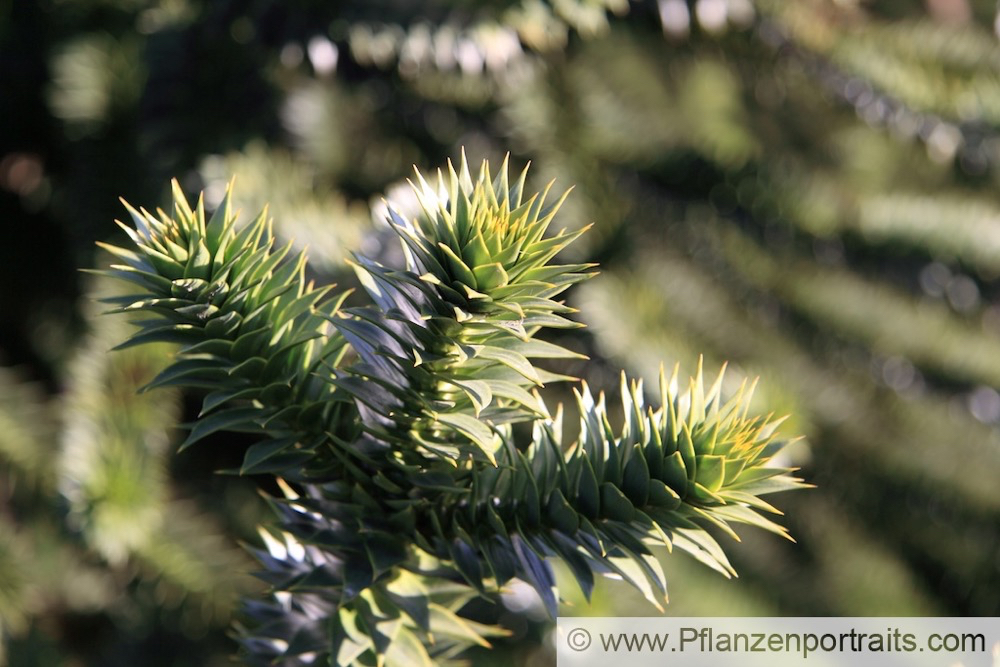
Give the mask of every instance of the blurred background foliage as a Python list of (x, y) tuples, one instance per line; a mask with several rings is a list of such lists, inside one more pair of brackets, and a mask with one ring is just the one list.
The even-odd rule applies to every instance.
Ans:
[[(536, 189), (550, 179), (576, 187), (561, 216), (567, 227), (597, 224), (574, 248), (580, 261), (601, 261), (603, 275), (570, 293), (588, 327), (559, 341), (592, 357), (567, 370), (614, 394), (619, 367), (652, 380), (662, 362), (692, 370), (700, 353), (711, 367), (730, 360), (730, 381), (760, 375), (759, 407), (792, 415), (785, 430), (808, 437), (789, 454), (819, 488), (783, 503), (797, 545), (749, 532), (730, 552), (742, 578), (729, 582), (683, 557), (666, 558), (674, 615), (1000, 615), (1000, 45), (994, 0), (497, 0), (367, 1), (271, 0), (0, 0), (0, 595), (0, 663), (11, 665), (222, 665), (235, 650), (226, 633), (241, 595), (260, 590), (240, 541), (260, 543), (253, 526), (266, 518), (251, 481), (211, 473), (239, 462), (244, 443), (234, 435), (175, 457), (177, 426), (198, 402), (170, 391), (136, 392), (163, 362), (166, 348), (108, 352), (128, 323), (102, 317), (96, 299), (118, 289), (76, 270), (105, 262), (93, 241), (115, 239), (120, 196), (149, 205), (166, 202), (170, 176), (215, 204), (234, 175), (245, 215), (270, 201), (278, 235), (309, 248), (316, 279), (351, 283), (342, 260), (356, 250), (391, 261), (398, 250), (382, 222), (385, 196), (407, 208), (410, 167), (434, 168), (464, 147), (473, 162), (510, 153), (516, 166), (532, 161)], [(499, 664), (550, 664), (553, 658), (536, 601), (515, 586), (500, 617), (515, 633), (492, 657)], [(568, 586), (566, 614), (655, 614), (641, 598), (604, 582), (588, 609)]]

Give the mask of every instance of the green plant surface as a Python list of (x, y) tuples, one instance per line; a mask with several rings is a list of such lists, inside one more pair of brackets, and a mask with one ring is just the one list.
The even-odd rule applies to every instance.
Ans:
[[(225, 630), (236, 592), (254, 597), (235, 574), (254, 570), (238, 542), (260, 543), (254, 528), (269, 510), (255, 488), (282, 497), (270, 475), (215, 475), (243, 467), (247, 450), (268, 437), (220, 429), (175, 457), (210, 388), (171, 387), (136, 395), (172, 355), (168, 344), (107, 353), (128, 335), (127, 318), (100, 317), (90, 298), (123, 294), (77, 270), (107, 264), (93, 242), (129, 243), (109, 222), (122, 211), (117, 197), (171, 210), (170, 176), (216, 211), (235, 177), (230, 211), (243, 210), (240, 229), (269, 201), (276, 246), (309, 252), (305, 281), (355, 288), (333, 319), (360, 308), (381, 318), (350, 263), (353, 252), (392, 271), (408, 266), (383, 198), (408, 222), (423, 213), (407, 181), (414, 163), (436, 189), (435, 168), (466, 145), (470, 155), (531, 165), (524, 188), (540, 193), (549, 181), (575, 185), (550, 230), (592, 228), (560, 251), (560, 263), (600, 263), (601, 275), (555, 297), (582, 312), (556, 313), (587, 328), (545, 329), (533, 337), (574, 352), (573, 358), (528, 358), (534, 368), (586, 380), (618, 438), (623, 424), (620, 369), (644, 381), (645, 404), (657, 409), (660, 366), (716, 369), (729, 360), (721, 394), (735, 395), (743, 381), (760, 376), (750, 414), (790, 414), (778, 433), (807, 435), (779, 456), (819, 488), (781, 506), (795, 543), (747, 528), (737, 544), (711, 528), (740, 578), (732, 582), (689, 557), (661, 558), (671, 591), (669, 614), (1000, 616), (999, 384), (993, 355), (1000, 329), (996, 241), (998, 165), (996, 5), (982, 1), (542, 0), (322, 3), (309, 0), (9, 0), (0, 6), (0, 135), (0, 503), (4, 556), (0, 660), (17, 667), (75, 664), (216, 667), (233, 651)], [(527, 583), (511, 581), (498, 597), (476, 593), (460, 616), (509, 631), (463, 653), (475, 664), (547, 664), (554, 659), (544, 603)], [(655, 614), (658, 610), (633, 586), (596, 575), (589, 605), (566, 564), (550, 556), (562, 613)], [(575, 382), (546, 380), (540, 389), (511, 370), (539, 412), (509, 426), (517, 451), (528, 452), (534, 426), (564, 409), (559, 447), (566, 452), (579, 438)], [(338, 382), (363, 382), (356, 351), (345, 341)], [(515, 418), (523, 406), (496, 394), (478, 416)], [(474, 398), (448, 385), (434, 395), (458, 402), (475, 418)], [(459, 436), (432, 445), (468, 450), (487, 466), (486, 451)], [(405, 414), (420, 428), (432, 420), (420, 407)], [(344, 400), (340, 427), (360, 410)], [(293, 492), (306, 497), (309, 480), (290, 481)], [(280, 519), (264, 523), (283, 542)]]
[[(250, 664), (290, 664), (328, 655), (333, 664), (441, 664), (505, 631), (461, 617), (462, 608), (475, 596), (493, 594), (514, 578), (530, 583), (554, 617), (558, 594), (549, 558), (561, 559), (588, 598), (597, 574), (611, 574), (632, 584), (658, 609), (666, 593), (665, 575), (650, 546), (678, 547), (728, 577), (736, 573), (709, 528), (739, 540), (731, 526), (745, 523), (787, 537), (785, 529), (766, 516), (781, 513), (760, 496), (807, 486), (772, 459), (788, 443), (774, 437), (781, 421), (748, 415), (751, 388), (745, 384), (727, 403), (722, 398), (723, 374), (708, 386), (701, 369), (683, 390), (677, 372), (659, 377), (659, 407), (647, 405), (641, 382), (621, 381), (623, 425), (613, 429), (603, 394), (595, 398), (585, 383), (575, 393), (580, 422), (576, 441), (563, 440), (561, 407), (552, 414), (536, 389), (572, 378), (536, 367), (534, 359), (577, 359), (581, 356), (536, 336), (541, 330), (576, 328), (571, 309), (555, 298), (590, 275), (591, 264), (552, 264), (554, 256), (586, 230), (545, 234), (563, 201), (525, 193), (526, 171), (511, 180), (506, 161), (494, 178), (486, 161), (474, 177), (464, 157), (430, 182), (417, 171), (414, 186), (421, 213), (408, 220), (389, 208), (390, 223), (402, 242), (407, 266), (395, 270), (357, 254), (352, 264), (371, 305), (345, 308), (346, 294), (305, 281), (306, 254), (286, 259), (289, 247), (277, 248), (266, 211), (246, 226), (237, 225), (228, 194), (211, 217), (201, 200), (192, 208), (175, 182), (173, 211), (154, 214), (127, 206), (134, 226), (124, 226), (134, 247), (104, 246), (123, 262), (104, 273), (131, 282), (140, 292), (110, 299), (124, 313), (145, 313), (138, 332), (119, 347), (168, 342), (181, 345), (176, 357), (146, 388), (185, 386), (206, 390), (202, 410), (181, 449), (228, 428), (248, 432), (261, 440), (247, 449), (240, 474), (271, 473), (280, 478), (285, 497), (272, 500), (282, 532), (262, 532), (269, 549), (258, 553), (274, 595), (269, 603), (252, 602), (242, 642)], [(513, 425), (531, 421), (531, 440), (520, 443)]]

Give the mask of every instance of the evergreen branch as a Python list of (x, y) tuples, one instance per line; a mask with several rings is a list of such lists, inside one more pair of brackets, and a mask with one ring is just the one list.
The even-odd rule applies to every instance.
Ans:
[(579, 326), (561, 315), (573, 310), (553, 299), (569, 286), (590, 276), (588, 264), (552, 265), (548, 262), (580, 234), (563, 232), (548, 238), (543, 236), (563, 199), (545, 208), (543, 195), (521, 200), (526, 172), (511, 184), (506, 160), (494, 181), (485, 162), (474, 181), (464, 157), (457, 171), (450, 163), (447, 177), (440, 174), (435, 189), (418, 173), (416, 191), (424, 213), (414, 220), (405, 220), (390, 208), (391, 224), (402, 240), (408, 263), (405, 271), (395, 271), (358, 256), (354, 268), (375, 306), (347, 311), (354, 318), (333, 321), (361, 358), (359, 362), (336, 376), (334, 384), (356, 397), (364, 425), (383, 440), (417, 444), (418, 458), (405, 460), (405, 464), (425, 465), (421, 459), (428, 454), (454, 460), (469, 456), (484, 458), (494, 464), (502, 441), (489, 427), (509, 422), (535, 418), (541, 414), (540, 404), (526, 389), (560, 377), (535, 367), (530, 359), (581, 357), (572, 351), (532, 338), (541, 328)]
[[(782, 443), (771, 441), (779, 421), (747, 417), (748, 390), (722, 405), (721, 377), (706, 390), (700, 370), (686, 392), (679, 392), (676, 377), (661, 380), (661, 407), (646, 408), (640, 384), (622, 382), (626, 423), (618, 434), (611, 430), (603, 397), (595, 400), (585, 385), (578, 394), (582, 437), (569, 448), (561, 441), (561, 416), (551, 417), (534, 387), (566, 378), (534, 366), (535, 359), (580, 357), (534, 337), (542, 328), (579, 326), (562, 316), (572, 311), (556, 299), (567, 287), (590, 276), (590, 264), (554, 265), (550, 261), (582, 232), (545, 234), (564, 197), (546, 207), (546, 193), (524, 198), (525, 172), (511, 182), (505, 162), (495, 180), (485, 162), (474, 179), (464, 158), (430, 185), (418, 172), (414, 188), (424, 213), (408, 221), (390, 209), (390, 222), (402, 241), (408, 265), (397, 271), (358, 255), (353, 265), (372, 305), (347, 309), (304, 282), (305, 255), (283, 263), (286, 250), (275, 251), (265, 213), (237, 232), (227, 200), (207, 223), (201, 203), (192, 210), (175, 185), (174, 215), (157, 217), (129, 208), (137, 229), (129, 232), (139, 252), (108, 248), (127, 262), (112, 273), (137, 283), (149, 293), (121, 301), (124, 310), (152, 313), (128, 345), (168, 339), (184, 344), (176, 360), (148, 386), (186, 385), (211, 389), (186, 445), (222, 429), (251, 430), (267, 439), (248, 448), (241, 473), (271, 471), (305, 484), (272, 503), (280, 518), (282, 539), (265, 536), (270, 552), (258, 552), (273, 599), (247, 608), (257, 625), (241, 633), (249, 659), (264, 664), (306, 664), (322, 657), (340, 665), (366, 660), (391, 665), (440, 663), (500, 631), (456, 616), (466, 601), (519, 578), (533, 584), (554, 616), (557, 600), (548, 557), (563, 558), (588, 596), (596, 574), (613, 573), (632, 583), (658, 606), (656, 589), (665, 594), (665, 577), (649, 545), (678, 546), (728, 576), (733, 570), (706, 526), (734, 535), (731, 524), (748, 523), (785, 536), (784, 529), (761, 514), (778, 512), (758, 496), (805, 486), (786, 469), (767, 466)], [(532, 444), (523, 450), (515, 444), (511, 422), (534, 421)]]
[[(392, 625), (392, 632), (417, 632), (427, 617), (428, 596), (403, 602), (384, 592), (416, 578), (444, 577), (456, 600), (496, 590), (515, 577), (535, 586), (553, 616), (556, 611), (555, 581), (547, 558), (563, 559), (588, 598), (597, 574), (614, 574), (635, 586), (659, 609), (668, 582), (650, 546), (678, 547), (728, 577), (735, 573), (721, 547), (707, 528), (718, 529), (737, 539), (733, 524), (753, 525), (788, 538), (787, 531), (765, 515), (781, 513), (759, 496), (807, 487), (787, 469), (773, 466), (773, 457), (787, 443), (773, 439), (780, 421), (747, 416), (752, 388), (745, 386), (725, 404), (721, 399), (722, 373), (708, 389), (699, 372), (685, 392), (678, 390), (677, 375), (661, 379), (661, 408), (646, 407), (640, 383), (623, 381), (622, 391), (626, 422), (616, 434), (609, 425), (603, 396), (595, 401), (585, 386), (579, 396), (581, 439), (566, 451), (560, 444), (560, 418), (537, 421), (532, 445), (524, 454), (515, 449), (507, 433), (497, 468), (484, 465), (438, 479), (438, 495), (417, 500), (369, 495), (360, 486), (334, 485), (310, 487), (302, 497), (288, 489), (289, 499), (274, 504), (285, 532), (283, 545), (257, 555), (269, 570), (265, 580), (282, 593), (272, 604), (254, 608), (257, 618), (277, 617), (276, 603), (301, 615), (294, 635), (270, 636), (270, 629), (247, 634), (245, 646), (266, 646), (284, 656), (330, 650), (342, 665), (366, 651), (399, 665), (379, 643), (375, 629), (384, 623)], [(321, 640), (325, 616), (337, 612), (333, 637)], [(298, 552), (291, 567), (286, 553)], [(469, 636), (464, 646), (482, 643)], [(372, 595), (381, 600), (374, 612)]]
[(109, 299), (122, 313), (143, 312), (152, 315), (122, 347), (162, 341), (182, 344), (178, 357), (145, 388), (169, 386), (201, 387), (212, 390), (203, 399), (203, 408), (182, 449), (221, 429), (266, 433), (267, 439), (248, 450), (241, 473), (283, 470), (309, 459), (322, 441), (323, 426), (334, 418), (340, 404), (332, 399), (333, 387), (315, 376), (323, 364), (335, 364), (345, 351), (345, 341), (328, 323), (348, 293), (327, 299), (330, 287), (315, 289), (305, 278), (305, 253), (287, 259), (290, 245), (275, 250), (272, 224), (264, 210), (253, 222), (239, 229), (230, 207), (231, 190), (211, 219), (206, 220), (202, 199), (192, 210), (175, 180), (172, 216), (159, 211), (159, 218), (126, 205), (136, 229), (120, 224), (133, 241), (136, 251), (105, 245), (106, 249), (125, 262), (103, 273), (135, 283), (143, 293)]
[(418, 539), (442, 560), (448, 561), (479, 591), (517, 576), (533, 584), (554, 616), (556, 608), (553, 579), (543, 558), (553, 556), (564, 559), (588, 598), (597, 573), (615, 573), (636, 586), (658, 608), (653, 586), (665, 594), (667, 582), (648, 545), (677, 546), (727, 576), (735, 573), (718, 544), (704, 527), (714, 527), (738, 539), (730, 524), (751, 524), (788, 538), (787, 531), (764, 515), (781, 513), (758, 496), (807, 486), (787, 469), (773, 466), (773, 457), (787, 442), (773, 440), (780, 421), (747, 416), (752, 387), (745, 386), (724, 405), (721, 398), (722, 373), (707, 390), (700, 369), (685, 392), (679, 391), (677, 372), (669, 379), (661, 376), (661, 406), (655, 409), (645, 404), (641, 382), (621, 381), (625, 423), (618, 433), (611, 429), (603, 395), (595, 401), (586, 386), (577, 395), (581, 416), (580, 439), (567, 448), (561, 441), (560, 418), (536, 421), (531, 447), (522, 454), (508, 442), (500, 468), (475, 468), (467, 496), (444, 496), (425, 518), (433, 527)]
[(479, 593), (426, 553), (413, 550), (405, 558), (405, 567), (391, 567), (373, 582), (369, 563), (381, 558), (373, 543), (380, 542), (384, 550), (393, 536), (384, 533), (378, 540), (369, 538), (360, 551), (351, 550), (366, 541), (355, 531), (345, 528), (350, 504), (341, 488), (306, 486), (301, 496), (283, 483), (285, 498), (270, 501), (281, 518), (281, 534), (260, 529), (267, 551), (255, 551), (265, 570), (260, 576), (276, 591), (269, 601), (248, 601), (246, 612), (257, 624), (251, 628), (240, 628), (240, 638), (249, 665), (356, 664), (380, 663), (390, 667), (463, 664), (451, 659), (471, 646), (489, 646), (488, 638), (507, 634), (505, 630), (461, 618), (457, 612)]

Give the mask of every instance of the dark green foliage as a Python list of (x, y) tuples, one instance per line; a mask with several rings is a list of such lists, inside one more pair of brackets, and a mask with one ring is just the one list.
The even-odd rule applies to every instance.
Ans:
[[(121, 212), (118, 197), (168, 208), (172, 175), (215, 211), (235, 173), (232, 207), (252, 215), (271, 202), (276, 249), (290, 243), (289, 258), (309, 246), (308, 279), (358, 289), (341, 307), (382, 320), (358, 277), (406, 267), (381, 199), (391, 199), (407, 221), (420, 211), (402, 179), (468, 147), (471, 155), (533, 165), (525, 186), (534, 193), (550, 180), (577, 186), (553, 225), (592, 230), (563, 250), (564, 263), (600, 262), (602, 275), (567, 292), (564, 316), (589, 327), (543, 331), (544, 340), (590, 358), (527, 359), (558, 375), (585, 377), (596, 395), (606, 391), (613, 430), (621, 424), (618, 369), (643, 380), (653, 406), (659, 366), (691, 368), (702, 353), (708, 369), (730, 360), (723, 393), (733, 395), (744, 378), (762, 377), (752, 409), (792, 415), (782, 428), (809, 438), (781, 455), (782, 465), (801, 465), (819, 490), (797, 496), (783, 519), (797, 545), (747, 529), (727, 553), (741, 580), (728, 581), (686, 557), (662, 560), (672, 586), (670, 613), (678, 615), (999, 615), (1000, 340), (997, 295), (998, 56), (995, 3), (976, 1), (589, 0), (407, 3), (264, 0), (12, 0), (0, 4), (0, 358), (5, 369), (0, 396), (0, 651), (14, 665), (209, 665), (233, 651), (224, 631), (239, 573), (253, 568), (233, 545), (256, 540), (255, 480), (211, 471), (273, 470), (309, 456), (319, 485), (344, 464), (325, 448), (289, 453), (302, 442), (218, 430), (176, 458), (169, 453), (190, 432), (170, 425), (197, 419), (207, 391), (166, 388), (134, 395), (162, 366), (170, 344), (107, 353), (125, 337), (126, 318), (100, 318), (85, 303), (120, 293), (76, 270), (95, 265), (93, 240), (126, 241), (108, 221)], [(478, 595), (462, 612), (512, 633), (468, 654), (479, 665), (552, 661), (539, 608), (526, 610), (516, 582), (493, 609)], [(628, 516), (623, 499), (593, 476), (581, 498), (553, 492), (538, 514), (564, 533), (579, 528), (562, 503), (591, 517), (606, 509)], [(597, 576), (589, 608), (573, 584), (562, 586), (562, 613), (649, 614), (641, 595)], [(419, 425), (438, 415), (470, 413), (496, 395), (478, 385), (436, 388), (436, 406), (421, 405), (409, 415)], [(270, 391), (218, 397), (217, 411), (251, 406), (251, 417), (285, 401), (287, 373)], [(560, 446), (578, 439), (572, 385), (543, 378), (545, 403), (568, 405)], [(508, 419), (528, 405), (546, 418), (527, 378), (517, 374), (503, 399)], [(641, 505), (642, 465), (633, 463), (617, 492)], [(474, 535), (447, 548), (447, 559), (479, 577), (465, 547)], [(358, 388), (354, 353), (345, 345), (337, 382)], [(583, 563), (550, 559), (559, 583), (590, 569)], [(531, 425), (510, 423), (517, 449), (527, 456)], [(385, 474), (374, 476), (378, 501), (402, 488)], [(487, 462), (485, 452), (464, 436), (448, 443)], [(667, 489), (651, 484), (645, 503), (675, 502)], [(326, 379), (302, 390), (338, 395)], [(479, 412), (500, 421), (496, 399)], [(450, 481), (435, 476), (427, 485), (441, 492)], [(473, 590), (460, 572), (450, 574), (470, 594)]]
[[(561, 437), (561, 417), (551, 417), (533, 387), (567, 378), (536, 368), (531, 359), (567, 359), (578, 355), (534, 336), (545, 328), (577, 327), (557, 297), (570, 285), (588, 277), (589, 264), (557, 265), (550, 261), (580, 233), (544, 235), (562, 200), (546, 207), (544, 195), (524, 197), (525, 173), (511, 183), (505, 162), (494, 181), (486, 162), (474, 179), (464, 159), (431, 186), (417, 173), (420, 216), (407, 220), (390, 208), (391, 223), (406, 250), (407, 266), (394, 270), (358, 255), (354, 267), (373, 305), (339, 310), (346, 294), (330, 298), (304, 281), (305, 255), (283, 262), (288, 249), (276, 251), (266, 211), (244, 228), (237, 225), (228, 194), (209, 220), (200, 201), (192, 210), (175, 182), (173, 214), (154, 215), (131, 208), (133, 249), (107, 248), (124, 262), (107, 273), (139, 285), (141, 293), (112, 299), (123, 312), (150, 316), (123, 348), (151, 342), (179, 342), (178, 357), (147, 386), (183, 385), (209, 390), (184, 447), (225, 428), (256, 433), (262, 441), (249, 447), (241, 473), (269, 472), (306, 485), (275, 504), (285, 536), (260, 556), (275, 602), (251, 605), (243, 644), (252, 663), (308, 661), (326, 656), (339, 666), (372, 659), (392, 666), (441, 662), (503, 631), (476, 625), (455, 615), (473, 595), (496, 591), (516, 576), (534, 586), (552, 617), (557, 613), (556, 582), (547, 557), (563, 558), (589, 598), (595, 574), (612, 573), (637, 587), (655, 606), (666, 591), (665, 576), (649, 545), (678, 546), (729, 576), (733, 569), (706, 526), (715, 526), (735, 537), (729, 523), (749, 523), (784, 535), (784, 530), (757, 512), (777, 512), (758, 496), (803, 486), (786, 468), (767, 467), (783, 443), (770, 441), (777, 424), (748, 416), (744, 393), (722, 406), (721, 377), (707, 390), (700, 372), (683, 394), (676, 378), (661, 378), (661, 408), (646, 408), (640, 383), (622, 383), (625, 425), (615, 433), (602, 397), (596, 402), (585, 385), (578, 397), (581, 436), (572, 446)], [(531, 444), (518, 449), (510, 424), (534, 421)]]

